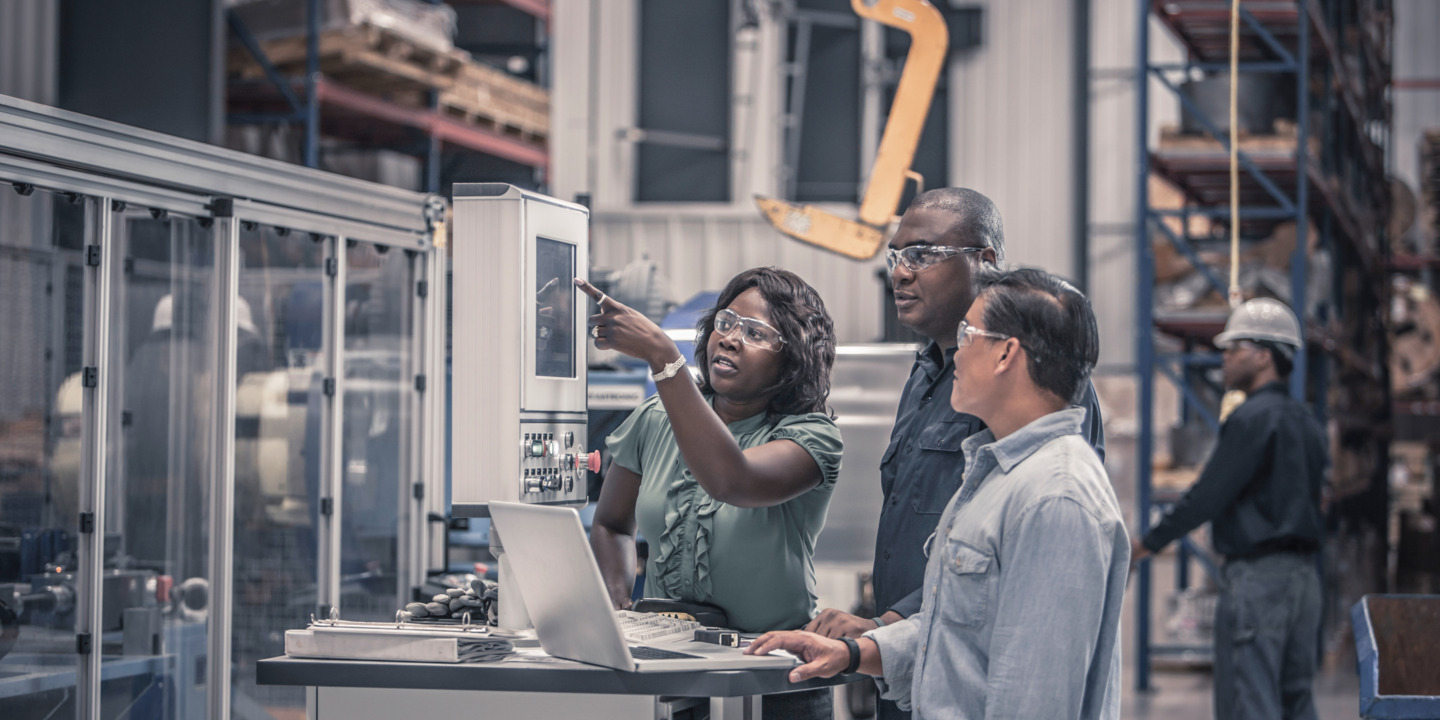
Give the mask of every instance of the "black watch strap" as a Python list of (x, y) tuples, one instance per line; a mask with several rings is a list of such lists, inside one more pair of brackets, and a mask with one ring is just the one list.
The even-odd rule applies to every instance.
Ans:
[(840, 638), (846, 645), (849, 651), (849, 661), (842, 673), (846, 674), (850, 674), (857, 671), (861, 661), (861, 653), (858, 643), (855, 639), (847, 637)]

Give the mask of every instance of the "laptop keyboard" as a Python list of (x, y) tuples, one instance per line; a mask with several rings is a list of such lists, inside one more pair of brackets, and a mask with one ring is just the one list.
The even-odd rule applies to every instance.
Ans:
[(635, 660), (657, 660), (680, 659), (699, 659), (701, 656), (646, 646), (632, 646), (629, 648), (632, 656)]
[(660, 644), (693, 640), (695, 630), (704, 627), (700, 623), (652, 613), (643, 613), (620, 609), (616, 614), (622, 633), (629, 643), (656, 643)]

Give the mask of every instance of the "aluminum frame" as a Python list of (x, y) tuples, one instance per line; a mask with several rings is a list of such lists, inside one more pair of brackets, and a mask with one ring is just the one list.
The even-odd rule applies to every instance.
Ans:
[(4, 149), (0, 146), (0, 178), (9, 183), (26, 183), (54, 193), (73, 193), (86, 196), (105, 197), (143, 207), (161, 209), (179, 214), (200, 217), (210, 216), (209, 197), (148, 186), (123, 180), (99, 176), (26, 158), (3, 155)]
[(124, 273), (116, 216), (125, 204), (212, 222), (217, 245), (213, 299), (218, 319), (209, 338), (217, 381), (212, 395), (215, 422), (206, 441), (211, 448), (208, 480), (211, 485), (209, 569), (210, 590), (207, 635), (207, 716), (221, 720), (230, 718), (238, 317), (241, 225), (250, 221), (323, 235), (337, 271), (326, 282), (326, 370), (336, 385), (324, 406), (321, 452), (325, 457), (325, 484), (334, 508), (321, 547), (321, 598), (339, 601), (338, 533), (341, 504), (340, 412), (343, 406), (345, 255), (346, 241), (380, 243), (406, 250), (412, 274), (430, 283), (425, 297), (412, 297), (406, 313), (412, 323), (409, 366), (435, 381), (410, 401), (409, 456), (401, 468), (422, 490), (402, 528), (409, 550), (397, 558), (402, 592), (422, 580), (430, 562), (443, 549), (444, 531), (429, 521), (444, 514), (445, 345), (444, 200), (436, 195), (416, 193), (311, 170), (0, 96), (0, 180), (84, 198), (84, 246), (99, 246), (98, 263), (84, 265), (82, 337), (83, 366), (97, 369), (96, 380), (83, 389), (79, 509), (91, 529), (77, 537), (77, 635), (89, 634), (90, 648), (77, 657), (77, 715), (95, 720), (100, 716), (103, 544), (107, 515), (110, 419), (121, 385), (117, 315), (124, 315), (115, 297)]
[[(100, 720), (101, 670), (100, 632), (102, 625), (103, 540), (105, 533), (105, 512), (107, 466), (108, 410), (110, 375), (103, 361), (110, 356), (110, 301), (117, 264), (112, 244), (113, 218), (108, 197), (87, 198), (85, 210), (85, 245), (99, 248), (99, 264), (86, 264), (84, 275), (83, 352), (84, 374), (95, 368), (95, 381), (87, 384), (83, 391), (79, 509), (82, 518), (91, 517), (88, 530), (83, 519), (77, 545), (77, 607), (76, 615), (77, 651), (81, 653), (77, 666), (77, 715), (90, 720)], [(89, 639), (88, 647), (78, 646), (82, 639)]]
[(428, 221), (415, 193), (216, 147), (0, 95), (0, 154), (34, 158), (63, 158), (69, 166), (98, 176), (124, 179), (148, 185), (185, 189), (216, 197), (230, 197), (339, 219), (425, 233)]
[(351, 241), (384, 244), (411, 250), (426, 251), (431, 249), (429, 233), (424, 229), (396, 229), (371, 225), (363, 222), (317, 216), (311, 213), (244, 200), (236, 199), (234, 203), (234, 212), (241, 220), (327, 236), (342, 236)]
[(219, 363), (218, 383), (214, 389), (215, 417), (210, 460), (212, 477), (209, 612), (207, 630), (207, 682), (209, 718), (223, 720), (229, 717), (231, 690), (231, 650), (233, 583), (233, 546), (235, 471), (235, 425), (238, 330), (239, 268), (240, 264), (239, 237), (240, 220), (232, 216), (216, 219), (216, 237), (222, 243), (216, 259), (217, 279), (213, 291), (219, 320), (211, 341), (214, 361)]
[[(429, 279), (429, 301), (424, 303), (426, 356), (425, 365), (432, 390), (425, 393), (421, 403), (424, 420), (421, 424), (422, 474), (417, 480), (424, 483), (427, 490), (424, 501), (424, 522), (419, 536), (424, 539), (418, 551), (424, 559), (423, 573), (435, 568), (446, 570), (448, 526), (446, 515), (448, 502), (449, 412), (450, 383), (448, 369), (446, 300), (449, 296), (449, 258), (444, 245), (440, 244), (435, 252), (428, 253), (425, 260)], [(446, 231), (444, 223), (437, 223), (435, 231), (436, 244), (443, 243)]]
[(346, 240), (342, 235), (326, 240), (325, 262), (332, 267), (326, 274), (324, 300), (323, 335), (324, 371), (328, 388), (321, 401), (321, 438), (319, 498), (322, 510), (317, 514), (319, 546), (317, 561), (317, 617), (327, 617), (331, 609), (340, 607), (341, 534), (343, 507), (343, 426), (345, 389), (344, 366), (344, 289), (346, 285)]

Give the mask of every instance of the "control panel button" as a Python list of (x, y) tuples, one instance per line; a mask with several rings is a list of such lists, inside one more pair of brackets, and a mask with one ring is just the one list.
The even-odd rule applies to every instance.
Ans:
[(564, 435), (564, 445), (567, 449), (574, 446), (574, 432), (565, 432)]

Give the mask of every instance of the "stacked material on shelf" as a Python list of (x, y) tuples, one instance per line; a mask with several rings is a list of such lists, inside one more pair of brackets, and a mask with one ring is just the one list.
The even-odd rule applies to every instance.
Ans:
[(1414, 192), (1406, 182), (1399, 178), (1390, 177), (1390, 213), (1387, 225), (1387, 238), (1393, 253), (1423, 252), (1424, 246), (1418, 243), (1412, 233), (1417, 216), (1417, 198)]
[[(323, 23), (318, 38), (318, 67), (327, 80), (408, 108), (431, 109), (431, 93), (437, 97), (434, 109), (448, 117), (529, 142), (543, 143), (549, 131), (549, 95), (546, 89), (475, 60), (469, 53), (454, 48), (448, 37), (453, 31), (453, 16), (444, 31), (423, 31), (421, 40), (414, 29), (393, 20), (401, 15), (389, 7), (392, 2), (403, 5), (414, 0), (365, 0), (386, 7), (386, 12), (342, 14)], [(287, 77), (303, 77), (308, 51), (303, 15), (298, 22), (281, 22), (280, 0), (241, 0), (242, 20), (254, 32), (268, 61)], [(228, 74), (246, 81), (262, 81), (267, 77), (263, 68), (243, 45), (232, 42), (227, 63)], [(326, 0), (332, 5), (349, 3), (352, 8), (365, 4), (357, 0)], [(268, 30), (262, 33), (250, 25), (257, 21)], [(443, 24), (435, 21), (419, 27)]]
[(1406, 276), (1397, 274), (1392, 277), (1391, 309), (1389, 327), (1391, 389), (1398, 394), (1416, 393), (1435, 396), (1435, 373), (1440, 367), (1440, 302), (1429, 287)]
[[(456, 29), (456, 13), (450, 6), (414, 0), (321, 0), (318, 29), (322, 32), (368, 27), (385, 30), (436, 53), (447, 53), (454, 50), (453, 39)], [(261, 41), (304, 36), (307, 28), (307, 4), (290, 0), (226, 0), (226, 7), (235, 11), (250, 32)]]
[[(421, 93), (450, 87), (463, 64), (471, 62), (467, 53), (452, 49), (440, 51), (414, 42), (407, 36), (385, 27), (362, 24), (322, 31), (318, 39), (319, 68), (326, 77), (356, 89), (378, 94), (417, 92)], [(304, 75), (307, 56), (307, 38), (302, 34), (277, 38), (260, 43), (267, 59), (283, 73), (289, 75)], [(244, 47), (234, 44), (229, 55), (227, 68), (230, 74), (253, 80), (264, 79), (264, 71)]]
[[(1164, 311), (1213, 311), (1219, 318), (1228, 314), (1228, 306), (1224, 297), (1212, 287), (1207, 279), (1164, 233), (1157, 231), (1152, 238), (1155, 266), (1157, 309)], [(1271, 297), (1289, 303), (1291, 294), (1289, 268), (1297, 243), (1297, 225), (1292, 220), (1269, 225), (1268, 237), (1242, 237), (1240, 284), (1244, 298)], [(1180, 217), (1167, 217), (1162, 220), (1173, 234), (1186, 239), (1217, 278), (1225, 279), (1229, 273), (1228, 229), (1223, 225), (1196, 214), (1189, 218), (1183, 235)], [(1307, 313), (1314, 315), (1314, 305), (1330, 295), (1330, 257), (1328, 251), (1318, 247), (1318, 231), (1312, 222), (1307, 229), (1308, 286), (1306, 296), (1311, 306)], [(1157, 175), (1150, 177), (1151, 206), (1157, 209), (1179, 210), (1192, 201), (1179, 188)]]
[(1440, 235), (1440, 128), (1425, 131), (1422, 136), (1420, 147), (1420, 185), (1419, 232), (1423, 234), (1423, 239), (1416, 243), (1423, 252), (1435, 252)]

